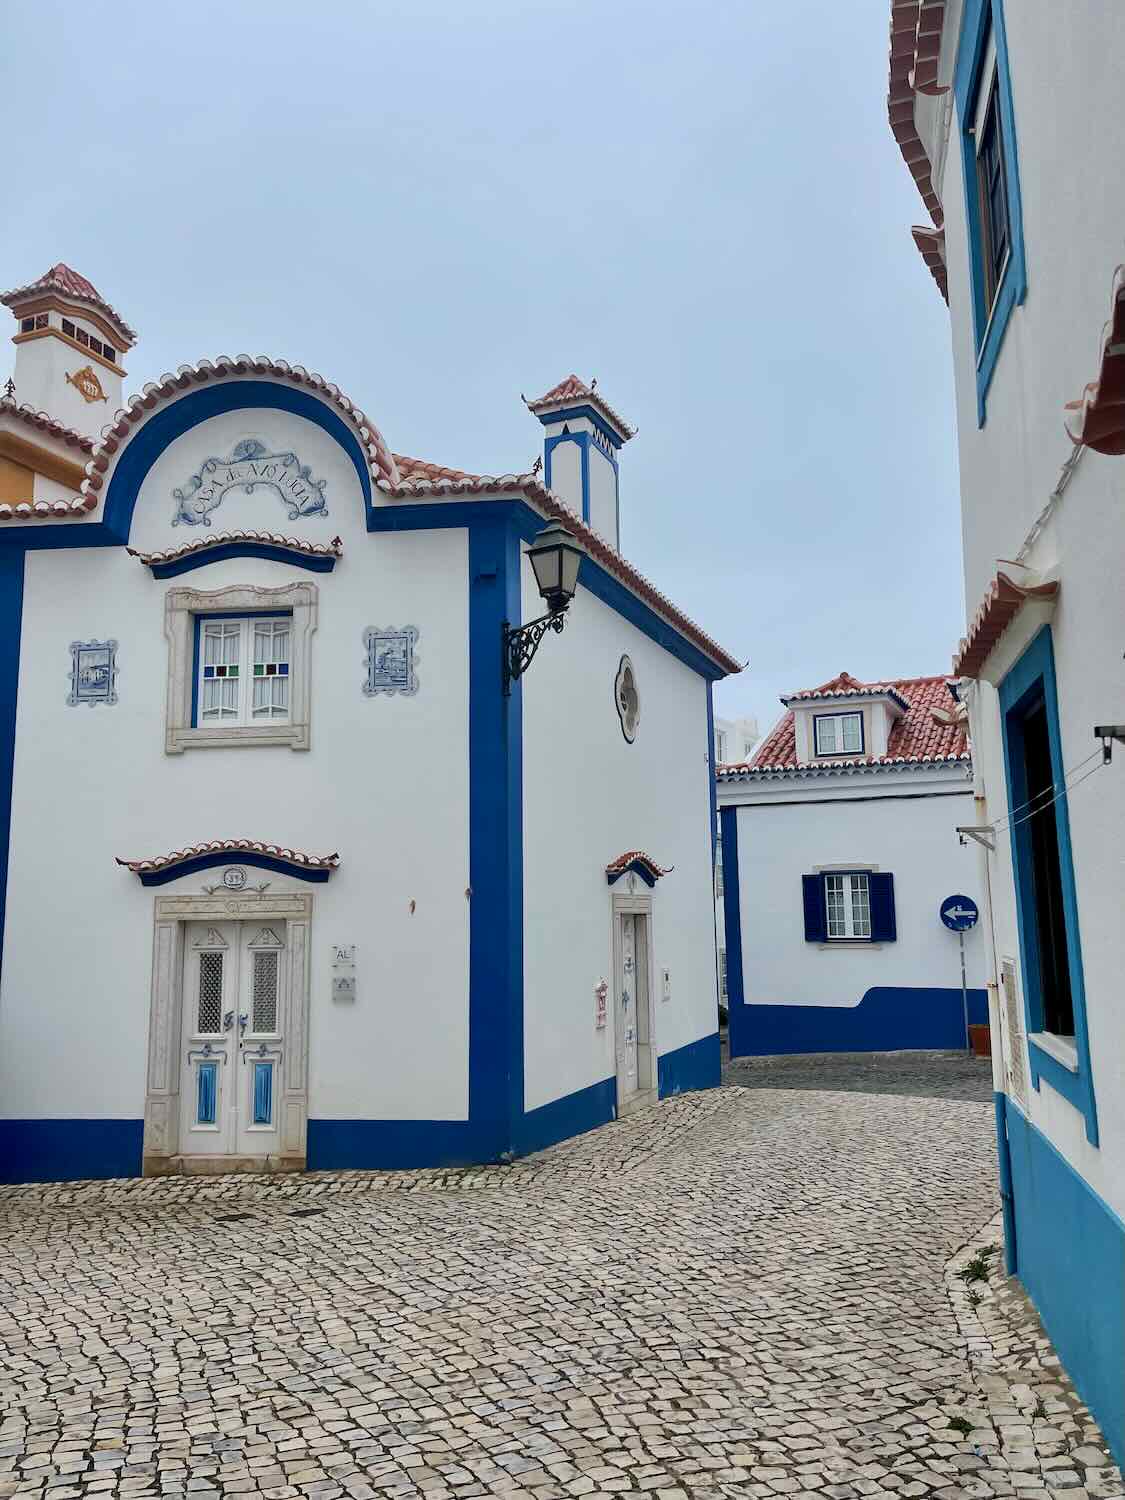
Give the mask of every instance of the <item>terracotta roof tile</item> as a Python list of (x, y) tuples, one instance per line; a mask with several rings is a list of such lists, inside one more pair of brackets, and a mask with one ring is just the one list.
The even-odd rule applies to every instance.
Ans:
[(1041, 583), (1020, 584), (1003, 572), (997, 572), (969, 626), (967, 634), (961, 641), (953, 666), (955, 675), (976, 678), (1007, 626), (1027, 599), (1050, 600), (1057, 596), (1059, 584), (1057, 579)]
[(126, 546), (126, 552), (148, 566), (158, 566), (209, 549), (240, 542), (263, 543), (304, 555), (338, 558), (342, 556), (342, 539), (336, 536), (330, 543), (319, 543), (301, 538), (288, 537), (281, 534), (252, 530), (216, 532), (187, 542), (176, 547), (146, 554)]
[(886, 756), (842, 756), (827, 763), (822, 757), (813, 762), (798, 762), (793, 711), (789, 710), (767, 736), (749, 764), (721, 766), (719, 775), (729, 777), (781, 770), (796, 770), (802, 766), (867, 766), (969, 760), (968, 732), (960, 715), (955, 722), (943, 722), (935, 717), (935, 710), (946, 713), (953, 705), (946, 676), (901, 679), (865, 685), (844, 672), (818, 689), (806, 690), (803, 695), (792, 695), (790, 700), (826, 695), (833, 689), (847, 693), (857, 688), (866, 694), (891, 692), (909, 706), (891, 728)]
[(146, 859), (132, 860), (117, 858), (115, 863), (139, 875), (162, 870), (206, 854), (217, 853), (236, 855), (240, 853), (257, 853), (302, 868), (335, 869), (340, 862), (338, 853), (316, 856), (289, 848), (251, 840), (237, 838), (209, 841)]
[(1112, 279), (1110, 316), (1103, 327), (1098, 350), (1098, 375), (1085, 388), (1080, 398), (1067, 404), (1067, 430), (1075, 445), (1089, 447), (1105, 455), (1118, 456), (1125, 454), (1125, 265), (1118, 265)]
[(564, 409), (568, 405), (575, 403), (590, 405), (604, 417), (625, 442), (635, 434), (636, 429), (629, 425), (601, 396), (596, 389), (597, 381), (588, 384), (572, 373), (542, 396), (533, 400), (524, 399), (529, 410), (536, 415), (545, 414), (556, 408)]
[(930, 226), (913, 227), (912, 236), (944, 298), (948, 302), (944, 255), (943, 208), (932, 179), (932, 166), (915, 123), (915, 94), (940, 95), (949, 91), (937, 79), (947, 0), (891, 0), (888, 94), (887, 103), (889, 123), (904, 160), (934, 223)]
[(135, 342), (136, 334), (119, 314), (100, 294), (92, 283), (64, 263), (59, 262), (37, 280), (3, 294), (0, 299), (4, 304), (14, 308), (20, 303), (44, 292), (55, 290), (71, 298), (88, 303), (107, 315), (125, 337), (123, 341), (130, 345)]
[(87, 453), (92, 452), (96, 443), (93, 438), (57, 421), (46, 412), (38, 411), (27, 403), (18, 403), (13, 396), (3, 395), (0, 399), (0, 415), (10, 416)]

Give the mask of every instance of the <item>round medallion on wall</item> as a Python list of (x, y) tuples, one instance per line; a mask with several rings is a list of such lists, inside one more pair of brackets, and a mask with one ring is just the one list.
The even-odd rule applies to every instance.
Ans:
[(239, 891), (245, 887), (247, 878), (246, 870), (242, 867), (233, 866), (225, 868), (222, 875), (222, 883), (225, 888), (232, 891)]
[(639, 721), (640, 706), (634, 667), (628, 655), (622, 655), (616, 675), (614, 687), (615, 703), (624, 738), (630, 744), (634, 742)]

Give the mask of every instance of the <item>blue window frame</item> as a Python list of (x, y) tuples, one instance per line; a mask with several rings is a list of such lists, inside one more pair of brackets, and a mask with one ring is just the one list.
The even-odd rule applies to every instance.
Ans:
[(976, 364), (978, 426), (985, 423), (986, 397), (1012, 310), (1026, 299), (1027, 279), (1014, 117), (1003, 0), (966, 0), (954, 74), (954, 91), (960, 128)]
[[(1087, 1140), (1098, 1145), (1098, 1129), (1086, 1023), (1084, 982), (1066, 792), (1057, 790), (1065, 785), (1051, 629), (1043, 626), (1000, 684), (1000, 701), (1029, 1061), (1033, 1085), (1038, 1091), (1042, 1076), (1084, 1115)], [(1033, 1039), (1044, 1031), (1072, 1038), (1078, 1066), (1076, 1072)]]
[(802, 876), (802, 888), (805, 940), (818, 943), (855, 942), (883, 943), (896, 941), (897, 935), (893, 874), (855, 869), (823, 872)]

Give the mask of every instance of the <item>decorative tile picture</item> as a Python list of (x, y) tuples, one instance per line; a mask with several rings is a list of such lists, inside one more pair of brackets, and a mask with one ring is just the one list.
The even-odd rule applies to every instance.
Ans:
[(416, 627), (369, 627), (364, 634), (367, 673), (363, 688), (364, 695), (393, 694), (411, 695), (417, 692), (418, 682), (415, 669), (418, 660), (414, 647), (420, 633)]
[(285, 507), (290, 521), (307, 515), (328, 515), (325, 492), (326, 480), (314, 478), (309, 468), (292, 452), (269, 452), (265, 444), (255, 437), (237, 442), (228, 458), (208, 457), (183, 486), (171, 491), (177, 504), (172, 525), (211, 526), (210, 513), (218, 508), (231, 490), (240, 489), (248, 495), (261, 485), (274, 489)]
[(634, 741), (639, 720), (640, 709), (639, 698), (633, 665), (628, 655), (622, 655), (616, 676), (614, 686), (615, 703), (624, 738), (630, 745)]
[(114, 640), (100, 641), (93, 640), (85, 642), (77, 641), (70, 644), (72, 659), (68, 705), (116, 704), (118, 700), (116, 692), (116, 652), (118, 643)]

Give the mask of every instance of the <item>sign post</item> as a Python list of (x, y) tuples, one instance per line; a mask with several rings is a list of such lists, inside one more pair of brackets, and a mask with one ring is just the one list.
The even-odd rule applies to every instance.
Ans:
[(963, 1019), (966, 1050), (971, 1050), (968, 1013), (964, 934), (975, 926), (979, 918), (979, 910), (972, 898), (959, 894), (953, 894), (941, 903), (939, 913), (942, 923), (949, 929), (957, 933), (959, 939)]

